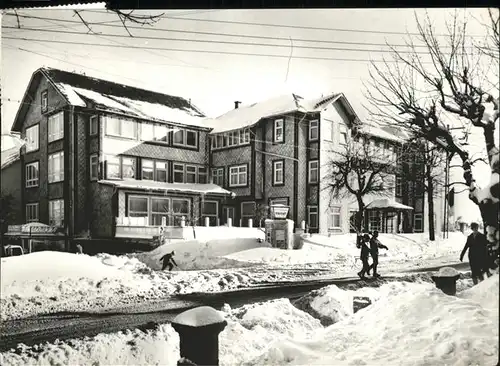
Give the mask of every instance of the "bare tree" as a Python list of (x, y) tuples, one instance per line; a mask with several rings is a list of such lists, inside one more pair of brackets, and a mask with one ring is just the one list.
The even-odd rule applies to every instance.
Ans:
[(358, 233), (362, 231), (363, 227), (365, 206), (364, 197), (368, 195), (385, 196), (389, 196), (394, 188), (394, 180), (389, 178), (394, 175), (396, 161), (394, 152), (389, 154), (390, 150), (386, 150), (377, 148), (364, 139), (360, 134), (356, 134), (340, 151), (331, 151), (331, 157), (327, 163), (326, 168), (328, 172), (325, 176), (323, 182), (323, 189), (328, 190), (331, 201), (345, 199), (354, 197), (358, 205), (358, 210), (356, 214), (356, 222), (355, 227)]
[[(378, 67), (373, 62), (366, 94), (369, 101), (372, 114), (390, 124), (398, 123), (410, 129), (417, 135), (446, 150), (450, 157), (458, 156), (462, 162), (463, 176), (469, 191), (469, 197), (480, 209), (488, 241), (493, 249), (498, 249), (499, 237), (499, 150), (495, 143), (495, 126), (499, 116), (498, 84), (491, 83), (489, 69), (498, 69), (498, 44), (489, 44), (493, 57), (477, 49), (468, 36), (467, 23), (460, 20), (456, 12), (448, 24), (448, 32), (444, 41), (436, 33), (428, 16), (422, 21), (416, 17), (419, 39), (426, 47), (429, 53), (427, 61), (418, 54), (414, 39), (409, 39), (407, 45), (411, 51), (404, 53), (392, 48), (393, 65), (387, 62)], [(473, 177), (469, 152), (462, 146), (443, 122), (443, 115), (455, 116), (465, 127), (478, 129), (483, 132), (492, 178), (486, 187), (480, 188)], [(485, 29), (498, 36), (498, 14), (492, 12), (492, 29)]]
[(427, 210), (429, 226), (429, 240), (434, 242), (436, 229), (434, 219), (435, 213), (434, 200), (438, 197), (446, 183), (444, 179), (444, 169), (446, 161), (446, 154), (443, 150), (423, 139), (413, 138), (406, 143), (406, 147), (403, 151), (402, 162), (407, 164), (408, 169), (402, 169), (402, 176), (404, 180), (411, 181), (415, 181), (417, 186), (416, 193), (419, 194), (425, 192), (427, 197), (428, 210)]

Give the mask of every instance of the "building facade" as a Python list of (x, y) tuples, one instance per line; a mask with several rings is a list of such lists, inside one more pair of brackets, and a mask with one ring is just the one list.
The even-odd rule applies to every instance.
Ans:
[[(158, 235), (161, 227), (177, 227), (185, 219), (184, 225), (223, 225), (248, 226), (251, 218), (256, 225), (266, 216), (269, 204), (283, 204), (290, 207), (289, 216), (299, 226), (304, 220), (311, 232), (330, 233), (345, 233), (350, 231), (350, 217), (355, 209), (352, 201), (331, 202), (322, 186), (326, 171), (325, 167), (333, 149), (341, 149), (350, 139), (353, 128), (360, 125), (359, 119), (343, 94), (335, 94), (309, 101), (291, 94), (248, 106), (238, 107), (215, 119), (209, 119), (189, 101), (182, 98), (139, 89), (60, 70), (42, 68), (33, 73), (13, 126), (13, 131), (20, 133), (26, 141), (20, 156), (20, 198), (24, 225), (35, 222), (58, 228), (56, 238), (51, 236), (51, 229), (36, 239), (40, 241), (64, 241), (66, 247), (77, 241), (126, 241), (149, 240)], [(424, 226), (423, 203), (395, 177), (394, 199), (415, 208), (407, 220), (404, 231), (411, 231)], [(368, 129), (363, 132), (368, 140), (394, 154), (400, 141), (394, 134), (379, 128), (377, 134)], [(29, 235), (13, 233), (13, 237), (28, 240), (32, 239)], [(367, 222), (372, 230), (377, 220), (370, 218)]]

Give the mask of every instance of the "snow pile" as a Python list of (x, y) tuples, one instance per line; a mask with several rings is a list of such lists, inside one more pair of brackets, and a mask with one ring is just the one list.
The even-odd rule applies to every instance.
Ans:
[[(410, 365), (435, 365), (439, 364), (468, 365), (474, 364), (493, 365), (498, 361), (498, 324), (499, 320), (498, 305), (498, 274), (478, 286), (466, 292), (472, 299), (449, 296), (429, 285), (423, 284), (408, 284), (406, 291), (397, 291), (380, 299), (373, 304), (350, 317), (327, 328), (313, 339), (277, 341), (264, 353), (249, 364), (255, 365), (313, 364), (350, 365), (354, 364), (387, 365), (399, 364)], [(489, 289), (496, 296), (484, 296)]]
[(148, 266), (153, 269), (161, 269), (160, 257), (175, 250), (174, 259), (181, 270), (219, 269), (228, 268), (248, 267), (250, 265), (248, 262), (223, 256), (230, 253), (268, 245), (264, 242), (260, 243), (258, 237), (254, 237), (240, 238), (228, 239), (230, 238), (223, 238), (208, 240), (203, 239), (197, 240), (173, 240), (147, 253), (136, 254), (135, 257)]

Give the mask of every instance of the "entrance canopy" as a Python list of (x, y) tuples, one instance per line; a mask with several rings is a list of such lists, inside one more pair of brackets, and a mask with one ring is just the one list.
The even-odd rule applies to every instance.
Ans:
[(408, 206), (397, 202), (393, 200), (388, 198), (383, 198), (385, 199), (378, 199), (373, 201), (366, 205), (365, 209), (367, 210), (390, 211), (408, 211), (413, 210), (413, 207)]

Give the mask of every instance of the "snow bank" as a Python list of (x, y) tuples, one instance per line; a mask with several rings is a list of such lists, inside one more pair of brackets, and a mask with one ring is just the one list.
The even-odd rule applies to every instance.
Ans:
[[(277, 341), (264, 353), (249, 364), (255, 365), (314, 364), (349, 365), (358, 364), (381, 365), (435, 365), (439, 364), (468, 365), (474, 364), (495, 365), (498, 359), (498, 274), (467, 292), (474, 300), (446, 295), (429, 284), (407, 284), (407, 290), (393, 291), (373, 304), (350, 317), (327, 328), (313, 339)], [(481, 297), (490, 288), (496, 296)]]

